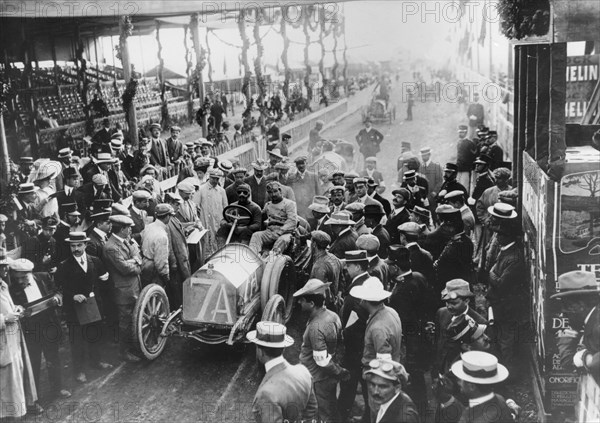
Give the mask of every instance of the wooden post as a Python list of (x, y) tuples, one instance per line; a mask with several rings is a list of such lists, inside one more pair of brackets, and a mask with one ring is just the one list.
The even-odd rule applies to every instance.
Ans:
[[(524, 97), (524, 89), (526, 85), (526, 77), (524, 82), (522, 77), (526, 72), (523, 51), (523, 46), (510, 47), (514, 48), (515, 62), (515, 72), (513, 73), (514, 81), (513, 123), (514, 124), (513, 137), (513, 165), (512, 170), (513, 186), (518, 187), (518, 192), (522, 192), (523, 171), (522, 166), (522, 155), (524, 139), (524, 125), (522, 125), (525, 110)], [(517, 210), (522, 210), (522, 196), (518, 196)]]
[(2, 111), (0, 111), (0, 142), (1, 164), (0, 168), (2, 171), (0, 175), (0, 190), (5, 193), (7, 188), (10, 177), (10, 163), (9, 158), (8, 147)]
[(536, 98), (537, 56), (537, 47), (534, 45), (527, 45), (525, 49), (526, 65), (527, 73), (521, 77), (526, 78), (526, 82), (525, 123), (525, 143), (524, 148), (531, 157), (535, 158), (535, 116), (537, 104)]
[[(200, 41), (198, 23), (198, 14), (194, 13), (191, 17), (190, 24), (190, 29), (192, 34), (192, 38), (196, 59), (196, 74), (198, 75), (198, 79), (197, 89), (200, 102), (200, 107), (203, 107), (205, 95), (204, 90), (204, 85), (202, 71), (202, 48)], [(204, 138), (207, 134), (207, 120), (205, 115), (202, 121), (202, 132)]]
[(550, 99), (549, 120), (549, 159), (548, 166), (549, 170), (548, 175), (555, 180), (559, 180), (564, 170), (564, 160), (566, 152), (566, 120), (565, 113), (566, 91), (566, 80), (565, 76), (567, 61), (567, 43), (556, 43), (550, 45), (550, 76), (549, 81)]
[(549, 129), (550, 89), (550, 49), (548, 45), (537, 45), (537, 54), (536, 87), (537, 91), (536, 96), (535, 133), (535, 154), (534, 158), (544, 170), (548, 164), (549, 144)]
[[(132, 66), (130, 60), (127, 31), (128, 31), (126, 20), (127, 16), (121, 16), (119, 21), (121, 37), (121, 58), (125, 83), (126, 84), (132, 79), (133, 75)], [(128, 116), (128, 127), (129, 137), (135, 150), (138, 146), (138, 129), (136, 111), (135, 103), (134, 101), (129, 105)]]

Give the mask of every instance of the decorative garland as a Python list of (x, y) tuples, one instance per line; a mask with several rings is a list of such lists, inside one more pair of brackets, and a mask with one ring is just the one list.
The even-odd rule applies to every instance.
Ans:
[(334, 60), (334, 63), (332, 67), (332, 78), (334, 82), (334, 87), (335, 85), (336, 87), (338, 78), (337, 77), (337, 70), (339, 65), (338, 60), (337, 52), (338, 42), (338, 30), (339, 22), (335, 22), (335, 30), (333, 31), (334, 37), (333, 35), (334, 42), (332, 51)]
[[(307, 99), (309, 103), (312, 99), (312, 91), (310, 86), (310, 82), (311, 68), (309, 61), (309, 55), (310, 35), (308, 31), (310, 18), (311, 18), (309, 12), (304, 14), (303, 30), (305, 37), (304, 58), (305, 72), (304, 79), (304, 83), (307, 93)], [(306, 6), (304, 10), (308, 9)]]
[(208, 68), (208, 75), (209, 83), (213, 84), (212, 83), (213, 81), (212, 77), (213, 71), (211, 57), (211, 50), (209, 42), (209, 37), (208, 37), (211, 30), (207, 28), (206, 34), (205, 37), (206, 49), (206, 53)]
[[(239, 45), (223, 40), (215, 31), (211, 29), (212, 34), (217, 40), (226, 45), (233, 48), (241, 49), (244, 47)], [(265, 33), (260, 38), (262, 41), (273, 29), (275, 32), (279, 32), (272, 27), (269, 27)], [(248, 45), (253, 46), (257, 44), (254, 42), (252, 42)]]
[(167, 101), (165, 94), (164, 67), (164, 60), (162, 57), (162, 45), (160, 37), (160, 21), (156, 21), (156, 39), (158, 47), (157, 52), (157, 57), (159, 62), (158, 69), (158, 78), (160, 90), (161, 106), (161, 122), (164, 127), (168, 127), (170, 120)]
[(243, 44), (242, 53), (242, 62), (244, 66), (245, 72), (241, 91), (246, 98), (246, 110), (242, 113), (242, 117), (249, 117), (251, 113), (253, 102), (249, 89), (251, 76), (251, 71), (248, 59), (248, 51), (250, 46), (250, 42), (245, 30), (245, 10), (242, 10), (239, 15), (238, 23), (238, 27)]
[(521, 39), (528, 36), (540, 36), (545, 35), (549, 32), (550, 16), (550, 7), (549, 0), (499, 0), (497, 7), (500, 17), (501, 31), (508, 39)]
[(122, 18), (124, 24), (121, 32), (119, 38), (119, 43), (116, 47), (115, 45), (116, 55), (117, 58), (122, 61), (122, 52), (127, 38), (133, 34), (133, 29), (134, 27), (131, 20), (131, 16), (126, 16)]
[(121, 95), (122, 102), (122, 106), (126, 116), (126, 120), (129, 121), (129, 110), (132, 105), (134, 100), (137, 93), (138, 81), (132, 77), (127, 84), (122, 96)]
[(292, 73), (289, 66), (288, 53), (290, 41), (287, 35), (287, 30), (286, 19), (288, 11), (290, 6), (286, 6), (282, 8), (282, 17), (280, 23), (281, 32), (280, 33), (283, 39), (283, 50), (281, 54), (281, 60), (284, 66), (284, 73), (283, 92), (286, 98), (289, 98), (289, 86)]
[(266, 83), (264, 78), (261, 64), (264, 53), (264, 49), (260, 35), (260, 21), (263, 15), (262, 9), (255, 9), (255, 22), (253, 32), (255, 41), (257, 48), (257, 54), (254, 63), (254, 67), (256, 78), (256, 82), (259, 90), (259, 94), (257, 100), (257, 104), (262, 112), (266, 105), (264, 101), (266, 94)]

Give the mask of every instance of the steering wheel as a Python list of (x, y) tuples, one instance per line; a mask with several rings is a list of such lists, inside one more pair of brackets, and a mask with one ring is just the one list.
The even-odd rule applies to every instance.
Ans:
[(228, 223), (232, 224), (237, 221), (237, 225), (242, 224), (248, 224), (252, 218), (252, 214), (250, 210), (245, 207), (238, 205), (228, 205), (223, 211), (223, 217)]

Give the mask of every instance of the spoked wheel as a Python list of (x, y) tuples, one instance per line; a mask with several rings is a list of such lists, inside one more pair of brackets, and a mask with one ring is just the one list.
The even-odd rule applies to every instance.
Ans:
[(292, 259), (286, 255), (280, 255), (266, 265), (261, 282), (261, 305), (265, 310), (268, 301), (278, 294), (284, 299), (285, 312), (284, 315), (284, 322), (287, 323), (291, 317), (293, 309), (293, 294), (296, 288), (296, 270)]
[(156, 284), (150, 284), (143, 289), (139, 297), (134, 310), (134, 322), (135, 334), (138, 352), (144, 357), (149, 360), (155, 360), (162, 352), (166, 344), (167, 337), (161, 336), (161, 332), (170, 312), (169, 303), (167, 296), (163, 288)]
[(285, 324), (285, 312), (286, 306), (285, 301), (281, 295), (276, 294), (268, 301), (266, 306), (263, 311), (261, 321), (269, 321), (278, 323)]

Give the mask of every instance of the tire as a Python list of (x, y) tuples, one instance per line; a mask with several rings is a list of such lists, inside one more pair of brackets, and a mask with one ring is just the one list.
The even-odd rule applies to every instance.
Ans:
[(140, 355), (148, 360), (154, 360), (163, 352), (168, 338), (159, 336), (170, 311), (168, 298), (163, 288), (156, 284), (150, 284), (143, 289), (136, 303), (133, 315), (134, 320), (133, 325), (135, 333), (136, 349)]
[(291, 317), (293, 309), (293, 295), (296, 285), (296, 270), (292, 259), (286, 255), (279, 255), (271, 262), (267, 263), (261, 283), (261, 305), (264, 311), (269, 300), (278, 294), (284, 299), (286, 307), (284, 321), (287, 323)]
[(285, 325), (284, 317), (286, 306), (285, 301), (281, 295), (276, 294), (268, 301), (266, 306), (263, 311), (261, 321), (268, 321), (280, 323)]

